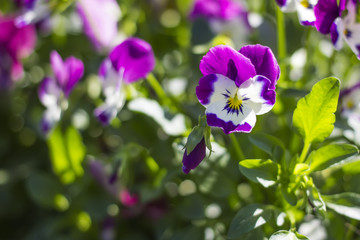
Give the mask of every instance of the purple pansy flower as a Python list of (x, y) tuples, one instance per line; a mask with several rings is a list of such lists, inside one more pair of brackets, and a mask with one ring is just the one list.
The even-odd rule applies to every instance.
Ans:
[(39, 98), (43, 105), (47, 108), (43, 116), (42, 123), (42, 129), (44, 133), (48, 133), (53, 127), (60, 119), (63, 104), (62, 106), (61, 102), (67, 99), (70, 93), (74, 87), (83, 75), (84, 70), (84, 66), (82, 61), (72, 56), (63, 61), (60, 55), (56, 51), (52, 51), (50, 56), (50, 60), (53, 72), (54, 72), (54, 77), (45, 77), (40, 85), (38, 95), (39, 93)]
[(191, 170), (196, 168), (206, 156), (206, 147), (205, 140), (203, 137), (202, 139), (191, 152), (188, 156), (187, 151), (187, 150), (184, 151), (183, 160), (182, 159), (183, 167), (182, 169), (184, 173), (188, 174), (190, 171)]
[(264, 114), (271, 110), (275, 102), (275, 87), (280, 74), (280, 68), (270, 48), (260, 45), (249, 45), (244, 47), (237, 51), (228, 46), (223, 45), (219, 45), (210, 49), (208, 53), (203, 57), (200, 63), (200, 69), (204, 77), (201, 78), (196, 89), (196, 94), (201, 104), (206, 107), (207, 125), (221, 128), (227, 134), (234, 132), (250, 132), (254, 126), (256, 121), (256, 115)]
[(25, 26), (30, 24), (34, 24), (44, 20), (50, 15), (50, 8), (48, 2), (48, 0), (21, 0), (17, 3), (23, 7), (23, 13), (19, 16), (17, 17), (15, 21), (17, 26), (20, 27)]
[(120, 17), (121, 12), (116, 0), (79, 0), (77, 3), (77, 10), (83, 22), (84, 27), (84, 31), (98, 51), (104, 48), (107, 49), (113, 46), (118, 30), (117, 23)]
[(33, 26), (27, 26), (19, 28), (15, 26), (15, 19), (12, 17), (6, 17), (0, 16), (0, 81), (0, 88), (6, 88), (10, 86), (13, 79), (15, 81), (20, 79), (23, 75), (23, 68), (20, 59), (26, 57), (31, 54), (35, 47), (36, 41), (36, 32)]
[(315, 22), (314, 7), (317, 4), (318, 0), (276, 0), (277, 3), (280, 7), (283, 12), (293, 12), (297, 11), (298, 17), (301, 24), (306, 26), (310, 25), (314, 25)]
[(109, 124), (112, 119), (115, 118), (119, 110), (123, 107), (125, 100), (124, 85), (137, 81), (142, 78), (145, 78), (148, 73), (152, 71), (155, 65), (155, 58), (150, 44), (143, 40), (138, 38), (130, 38), (114, 48), (111, 52), (108, 59), (105, 60), (99, 70), (100, 79), (102, 80), (103, 92), (105, 96), (105, 103), (99, 107), (95, 109), (95, 114), (103, 125)]
[[(343, 45), (343, 41), (345, 41), (360, 60), (360, 24), (357, 20), (358, 8), (357, 4), (360, 3), (356, 0), (349, 0), (346, 5), (347, 14), (344, 16), (342, 16), (342, 6), (344, 6), (344, 1), (340, 2), (340, 6), (338, 7), (338, 11), (340, 12), (339, 16), (334, 19), (335, 15), (331, 15), (317, 19), (317, 22), (319, 22), (319, 26), (321, 26), (324, 28), (324, 26), (328, 27), (328, 23), (330, 23), (332, 19), (333, 21), (330, 28), (331, 39), (334, 45), (337, 50), (341, 49)], [(319, 11), (319, 16), (325, 16), (320, 14), (320, 8)], [(319, 28), (320, 30), (324, 29)]]

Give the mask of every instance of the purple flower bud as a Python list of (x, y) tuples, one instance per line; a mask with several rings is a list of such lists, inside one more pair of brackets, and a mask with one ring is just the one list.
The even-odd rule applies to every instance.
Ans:
[(206, 153), (206, 147), (205, 140), (203, 137), (202, 139), (188, 156), (186, 149), (183, 156), (182, 164), (183, 162), (183, 168), (182, 168), (184, 173), (188, 174), (191, 170), (196, 168), (201, 162), (205, 157)]

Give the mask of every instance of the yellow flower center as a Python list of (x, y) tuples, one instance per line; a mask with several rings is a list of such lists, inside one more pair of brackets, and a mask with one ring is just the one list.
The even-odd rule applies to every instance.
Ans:
[(307, 0), (304, 0), (300, 1), (300, 3), (303, 7), (308, 8), (311, 6), (309, 2)]
[(242, 105), (243, 102), (241, 98), (240, 100), (237, 95), (237, 92), (234, 97), (229, 97), (228, 102), (227, 100), (228, 107), (235, 110), (236, 111), (238, 111)]

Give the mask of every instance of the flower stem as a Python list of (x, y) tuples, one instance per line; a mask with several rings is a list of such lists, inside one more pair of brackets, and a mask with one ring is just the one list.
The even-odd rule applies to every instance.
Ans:
[(278, 53), (279, 63), (281, 71), (281, 75), (279, 81), (283, 82), (286, 78), (286, 68), (285, 59), (287, 54), (286, 51), (286, 34), (284, 18), (283, 13), (279, 7), (276, 7), (277, 25), (277, 43)]
[(147, 80), (148, 82), (151, 86), (157, 95), (160, 99), (163, 104), (167, 105), (171, 103), (171, 101), (166, 94), (161, 85), (156, 78), (151, 72), (149, 75), (148, 73)]
[(231, 134), (229, 135), (231, 140), (236, 153), (236, 155), (239, 160), (240, 161), (245, 159), (244, 153), (243, 152), (237, 140), (237, 139), (234, 134)]
[(299, 161), (299, 163), (303, 163), (305, 160), (311, 145), (312, 144), (307, 141), (305, 141), (304, 144), (303, 149), (300, 156)]

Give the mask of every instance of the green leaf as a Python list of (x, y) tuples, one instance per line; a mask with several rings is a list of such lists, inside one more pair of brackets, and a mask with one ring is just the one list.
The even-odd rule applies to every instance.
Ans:
[(309, 169), (309, 165), (307, 164), (301, 163), (299, 163), (295, 165), (294, 172), (295, 175), (301, 175), (308, 171)]
[(250, 135), (249, 138), (250, 142), (267, 153), (272, 157), (278, 162), (280, 162), (280, 160), (285, 150), (284, 151), (285, 148), (282, 142), (278, 139), (270, 135), (262, 133), (255, 133), (257, 134)]
[(278, 172), (278, 164), (275, 163), (270, 160), (252, 159), (248, 160), (244, 160), (240, 162), (239, 161), (240, 169), (241, 173), (247, 177), (249, 179), (262, 185), (267, 188), (268, 187), (275, 184), (277, 180)]
[(83, 169), (81, 164), (85, 156), (86, 151), (84, 146), (82, 142), (82, 139), (78, 131), (71, 127), (67, 128), (66, 134), (63, 134), (60, 126), (57, 126), (52, 132), (49, 137), (47, 142), (49, 147), (54, 172), (58, 175), (63, 183), (67, 184), (73, 182), (77, 176), (83, 175)]
[(268, 209), (261, 205), (256, 204), (252, 204), (243, 208), (236, 214), (231, 223), (229, 229), (228, 235), (228, 239), (237, 239), (241, 236), (261, 226), (267, 222), (271, 218), (272, 214), (272, 210)]
[(297, 198), (295, 192), (294, 194), (294, 189), (285, 184), (281, 184), (281, 191), (283, 196), (288, 203), (293, 206), (296, 206), (297, 202)]
[(331, 78), (325, 78), (314, 85), (311, 92), (303, 98), (298, 101), (293, 117), (293, 124), (295, 127), (304, 138), (306, 143), (320, 142), (330, 135), (334, 127), (335, 117), (334, 113), (337, 108), (339, 92), (339, 87), (340, 83), (338, 79), (330, 77)]
[(356, 146), (348, 144), (330, 144), (332, 145), (327, 145), (319, 149), (311, 154), (309, 158), (310, 164), (310, 172), (318, 171), (326, 169), (330, 167), (336, 166), (343, 165), (352, 161), (352, 157), (358, 154), (358, 149)]
[(327, 207), (333, 210), (339, 214), (358, 220), (360, 220), (360, 194), (354, 193), (340, 193), (342, 194), (328, 195), (323, 195), (323, 199), (326, 203)]
[(322, 211), (326, 211), (326, 206), (318, 190), (311, 180), (310, 179), (307, 183), (306, 188), (306, 195), (307, 195), (309, 200), (314, 208)]
[(291, 232), (283, 230), (280, 230), (272, 235), (269, 240), (309, 240), (308, 238), (304, 236), (299, 234), (296, 232)]

